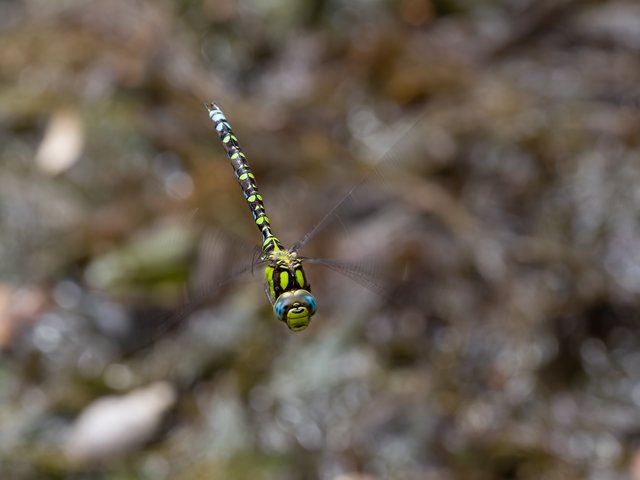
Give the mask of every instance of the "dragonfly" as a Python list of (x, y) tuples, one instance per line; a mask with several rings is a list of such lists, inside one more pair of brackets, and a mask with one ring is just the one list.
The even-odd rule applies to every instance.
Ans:
[(374, 279), (374, 272), (359, 265), (351, 265), (335, 261), (301, 256), (298, 252), (325, 223), (328, 218), (343, 204), (346, 199), (336, 204), (314, 228), (290, 248), (286, 248), (274, 233), (254, 175), (234, 133), (230, 124), (219, 106), (213, 102), (205, 107), (234, 170), (237, 179), (256, 225), (262, 237), (262, 242), (257, 260), (250, 266), (264, 269), (265, 293), (272, 307), (274, 316), (294, 332), (306, 330), (318, 308), (318, 302), (312, 293), (310, 284), (304, 269), (304, 262), (320, 264), (352, 278), (371, 289), (375, 289), (379, 286)]
[(317, 299), (310, 293), (311, 288), (303, 267), (303, 258), (298, 255), (296, 246), (289, 249), (285, 248), (282, 243), (273, 233), (269, 218), (254, 175), (231, 127), (224, 114), (218, 105), (212, 103), (207, 108), (227, 155), (234, 169), (236, 176), (253, 217), (254, 222), (262, 236), (261, 253), (258, 264), (264, 266), (265, 293), (272, 306), (276, 318), (285, 323), (289, 329), (295, 332), (306, 329), (317, 310)]

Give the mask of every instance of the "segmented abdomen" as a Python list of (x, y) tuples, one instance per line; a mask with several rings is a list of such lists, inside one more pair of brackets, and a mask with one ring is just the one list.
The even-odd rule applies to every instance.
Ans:
[(262, 250), (266, 253), (283, 248), (279, 240), (273, 235), (268, 217), (266, 214), (262, 197), (259, 193), (254, 176), (241, 149), (228, 121), (219, 107), (214, 102), (208, 107), (210, 117), (213, 122), (227, 154), (232, 164), (234, 171), (253, 216), (255, 223), (261, 232), (263, 239)]

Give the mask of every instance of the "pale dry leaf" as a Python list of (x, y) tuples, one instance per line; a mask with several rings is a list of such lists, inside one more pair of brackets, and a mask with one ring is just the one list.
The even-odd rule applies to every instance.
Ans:
[(35, 158), (37, 166), (45, 173), (51, 175), (56, 175), (70, 168), (73, 164), (77, 162), (82, 152), (85, 140), (85, 133), (82, 121), (78, 113), (70, 110), (61, 110), (53, 115), (48, 125), (43, 139), (39, 147)]

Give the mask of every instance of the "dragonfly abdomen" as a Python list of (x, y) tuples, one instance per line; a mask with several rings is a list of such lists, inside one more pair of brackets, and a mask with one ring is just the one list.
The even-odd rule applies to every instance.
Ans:
[(212, 103), (208, 108), (210, 117), (214, 124), (217, 132), (234, 169), (235, 174), (251, 211), (254, 221), (263, 236), (262, 252), (267, 253), (274, 250), (283, 250), (282, 244), (272, 232), (269, 218), (266, 213), (263, 199), (258, 190), (255, 177), (250, 168), (246, 158), (224, 114), (216, 104)]

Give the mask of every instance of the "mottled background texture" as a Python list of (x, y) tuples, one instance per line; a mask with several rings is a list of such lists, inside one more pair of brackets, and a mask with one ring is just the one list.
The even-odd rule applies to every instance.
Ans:
[[(640, 3), (632, 0), (180, 0), (2, 0), (0, 10), (0, 478), (11, 480), (244, 480), (442, 480), (640, 480)], [(235, 275), (250, 263), (260, 238), (203, 104), (215, 100), (225, 110), (257, 178), (276, 235), (291, 246), (339, 204), (301, 254), (335, 260), (334, 269), (312, 264), (307, 272), (320, 307), (308, 330), (294, 334), (272, 316), (259, 269)]]

